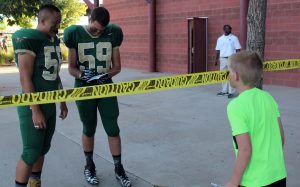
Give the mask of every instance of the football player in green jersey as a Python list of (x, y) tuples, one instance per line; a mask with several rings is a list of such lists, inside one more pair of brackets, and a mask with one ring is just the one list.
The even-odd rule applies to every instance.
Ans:
[[(59, 41), (57, 37), (58, 30), (61, 20), (61, 15), (60, 11), (56, 6), (50, 5), (42, 5), (38, 14), (38, 24), (36, 29), (22, 29), (13, 34), (13, 44), (16, 62), (19, 70), (22, 89), (23, 93), (28, 93), (55, 90), (62, 88), (60, 78), (58, 74), (61, 63), (61, 59)], [(54, 133), (56, 121), (56, 106), (54, 102), (51, 104), (36, 105), (26, 106), (21, 106), (17, 108), (20, 124), (23, 146), (23, 150), (21, 158), (17, 163), (16, 174), (16, 187), (25, 187), (28, 182), (28, 186), (33, 187), (41, 186), (40, 178), (42, 170), (45, 154), (49, 151), (52, 137)], [(63, 101), (60, 106), (61, 111), (60, 116), (63, 120), (67, 116), (68, 110), (66, 105)]]
[[(64, 41), (69, 50), (69, 71), (71, 75), (75, 77), (75, 87), (80, 87), (101, 84), (112, 83), (111, 78), (121, 71), (121, 64), (119, 48), (123, 39), (123, 34), (121, 28), (118, 26), (113, 24), (109, 24), (110, 18), (108, 10), (103, 7), (99, 7), (94, 9), (89, 17), (89, 24), (86, 26), (69, 26), (64, 32)], [(117, 121), (119, 113), (118, 103), (116, 97), (112, 97), (108, 98), (104, 98), (81, 101), (77, 101), (76, 103), (83, 126), (83, 133), (82, 137), (83, 147), (86, 158), (86, 165), (84, 171), (85, 179), (91, 184), (98, 184), (99, 181), (96, 175), (95, 165), (93, 161), (94, 137), (97, 124), (97, 110), (99, 110), (103, 126), (108, 136), (109, 147), (114, 160), (116, 177), (117, 179), (123, 187), (127, 187), (131, 186), (131, 182), (127, 177), (121, 162), (121, 140), (119, 134), (119, 129)], [(97, 75), (101, 75), (95, 81), (90, 81), (90, 79)]]

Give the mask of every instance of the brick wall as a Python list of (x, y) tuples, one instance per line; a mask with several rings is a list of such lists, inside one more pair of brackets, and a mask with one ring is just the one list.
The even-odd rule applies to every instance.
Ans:
[[(201, 0), (157, 0), (157, 70), (161, 72), (187, 73), (188, 59), (188, 41), (187, 18), (192, 17), (208, 17), (208, 24), (209, 70), (214, 70), (218, 68), (213, 65), (215, 55), (215, 44), (217, 39), (222, 33), (222, 28), (224, 24), (230, 24), (233, 28), (233, 33), (239, 37), (239, 0), (217, 0), (213, 1)], [(124, 42), (121, 48), (122, 62), (123, 66), (148, 71), (148, 5), (145, 0), (104, 0), (104, 4), (111, 11), (112, 22), (119, 24), (122, 27), (125, 34)], [(268, 2), (266, 42), (266, 59), (276, 59), (299, 58), (299, 52), (295, 51), (300, 48), (300, 24), (298, 23), (300, 19), (300, 0), (274, 0)], [(265, 83), (270, 84), (283, 85), (296, 87), (300, 87), (300, 70), (290, 70), (292, 71), (270, 72), (265, 74)]]
[(124, 40), (122, 45), (120, 49), (121, 53), (122, 67), (129, 67), (138, 69), (142, 69), (146, 70), (148, 65), (148, 9), (146, 1), (136, 0), (104, 0), (105, 6), (109, 9), (111, 16), (112, 22), (118, 24), (122, 27), (124, 34)]
[[(266, 34), (265, 59), (279, 59), (300, 58), (299, 48), (300, 50), (300, 26), (299, 22), (300, 18), (300, 1), (292, 0), (274, 0), (268, 2), (268, 6), (266, 26)], [(271, 72), (265, 73), (265, 84), (282, 85), (294, 87), (300, 87), (300, 69), (295, 70)]]

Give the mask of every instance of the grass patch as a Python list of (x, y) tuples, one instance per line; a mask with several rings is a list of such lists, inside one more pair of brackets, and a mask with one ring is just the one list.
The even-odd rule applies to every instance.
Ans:
[[(0, 49), (0, 65), (9, 65), (13, 63), (14, 63), (14, 55), (13, 48), (11, 45), (9, 48), (8, 46), (8, 50), (7, 53), (3, 52), (5, 51)], [(68, 57), (68, 48), (63, 44), (61, 44), (61, 57), (63, 62), (66, 62)]]
[(14, 62), (14, 54), (13, 49), (12, 47), (8, 47), (8, 50), (6, 54), (4, 50), (0, 50), (0, 65), (4, 65), (11, 64)]
[(63, 42), (62, 44), (61, 42), (60, 48), (61, 46), (61, 57), (63, 62), (66, 62), (68, 59), (67, 60), (68, 56), (68, 49)]

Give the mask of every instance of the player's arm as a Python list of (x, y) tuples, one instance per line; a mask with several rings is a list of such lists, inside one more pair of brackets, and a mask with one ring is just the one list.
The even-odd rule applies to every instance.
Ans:
[(68, 69), (70, 74), (77, 79), (79, 79), (81, 76), (81, 71), (77, 68), (76, 63), (77, 56), (76, 51), (77, 50), (73, 48), (69, 48), (68, 59)]
[(220, 43), (220, 38), (218, 38), (217, 41), (215, 49), (216, 51), (215, 66), (219, 65), (218, 64), (219, 59), (220, 61), (220, 52), (221, 48)]
[(77, 79), (80, 79), (81, 75), (81, 71), (78, 68), (76, 64), (77, 59), (76, 46), (77, 46), (76, 42), (74, 38), (76, 34), (76, 32), (77, 26), (70, 26), (64, 30), (64, 42), (65, 44), (68, 48), (68, 70), (70, 74), (71, 75)]
[(244, 133), (244, 134), (237, 135), (235, 136), (237, 141), (238, 148), (238, 152), (234, 168), (233, 174), (230, 181), (229, 181), (225, 187), (238, 187), (242, 178), (244, 172), (251, 158), (252, 151), (252, 147), (249, 135), (248, 133)]
[(122, 45), (123, 39), (123, 33), (122, 29), (118, 26), (117, 25), (113, 25), (113, 29), (112, 31), (113, 35), (112, 46), (112, 52), (111, 63), (111, 67), (108, 73), (108, 77), (110, 78), (120, 73), (121, 69), (121, 60), (119, 47)]
[(281, 137), (282, 141), (282, 146), (284, 147), (285, 140), (284, 133), (283, 125), (282, 124), (281, 119), (282, 118), (278, 117), (278, 122), (280, 130)]
[[(61, 111), (59, 117), (64, 120), (67, 116), (68, 112), (68, 108), (67, 107), (66, 102), (61, 102), (60, 105), (60, 109)], [(61, 79), (59, 75), (58, 76), (58, 83), (59, 81), (58, 86), (59, 84), (58, 89), (63, 89), (63, 87)]]
[(235, 37), (235, 43), (234, 41), (235, 45), (236, 51), (237, 52), (241, 51), (241, 46), (239, 41), (237, 37)]
[(113, 47), (112, 60), (112, 66), (109, 72), (108, 71), (108, 76), (111, 78), (119, 73), (120, 73), (121, 69), (121, 59), (120, 54), (119, 47), (115, 47), (114, 49)]
[(215, 67), (216, 65), (217, 67), (218, 63), (220, 56), (220, 50), (216, 50), (216, 54), (215, 63)]
[[(19, 53), (18, 56), (18, 63), (20, 75), (20, 80), (23, 92), (26, 93), (30, 93), (35, 92), (35, 88), (33, 83), (32, 80), (33, 72), (34, 68), (35, 56), (32, 55), (28, 53)], [(44, 116), (39, 106), (40, 105), (31, 105), (32, 113), (32, 117), (34, 125), (39, 127), (40, 128), (46, 128), (46, 125)]]

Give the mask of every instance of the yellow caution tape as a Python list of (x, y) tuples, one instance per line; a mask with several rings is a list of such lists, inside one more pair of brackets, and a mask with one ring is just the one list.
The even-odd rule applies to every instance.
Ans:
[(300, 68), (300, 59), (289, 59), (287, 60), (280, 60), (268, 61), (264, 63), (264, 71), (271, 71), (286, 70)]
[[(0, 96), (0, 108), (11, 106), (20, 106), (36, 104), (42, 104), (59, 102), (91, 99), (136, 94), (154, 92), (165, 90), (198, 86), (218, 83), (227, 81), (228, 77), (228, 71), (213, 71), (209, 72), (162, 77), (139, 80), (109, 84), (92, 86), (69, 89), (30, 93), (7, 96)], [(291, 69), (300, 68), (300, 59), (293, 59), (291, 60), (283, 60), (271, 61), (264, 63), (264, 70), (271, 71)]]
[(108, 97), (126, 95), (144, 93), (166, 90), (180, 88), (184, 88), (202, 85), (212, 84), (227, 81), (228, 71), (215, 71), (211, 72), (200, 73), (172, 76), (163, 77), (117, 83), (84, 87), (75, 88), (71, 89), (42, 92), (29, 93), (17, 95), (5, 96), (0, 96), (0, 107), (14, 106), (18, 106), (34, 104), (42, 104), (58, 102), (67, 101), (82, 100)]

